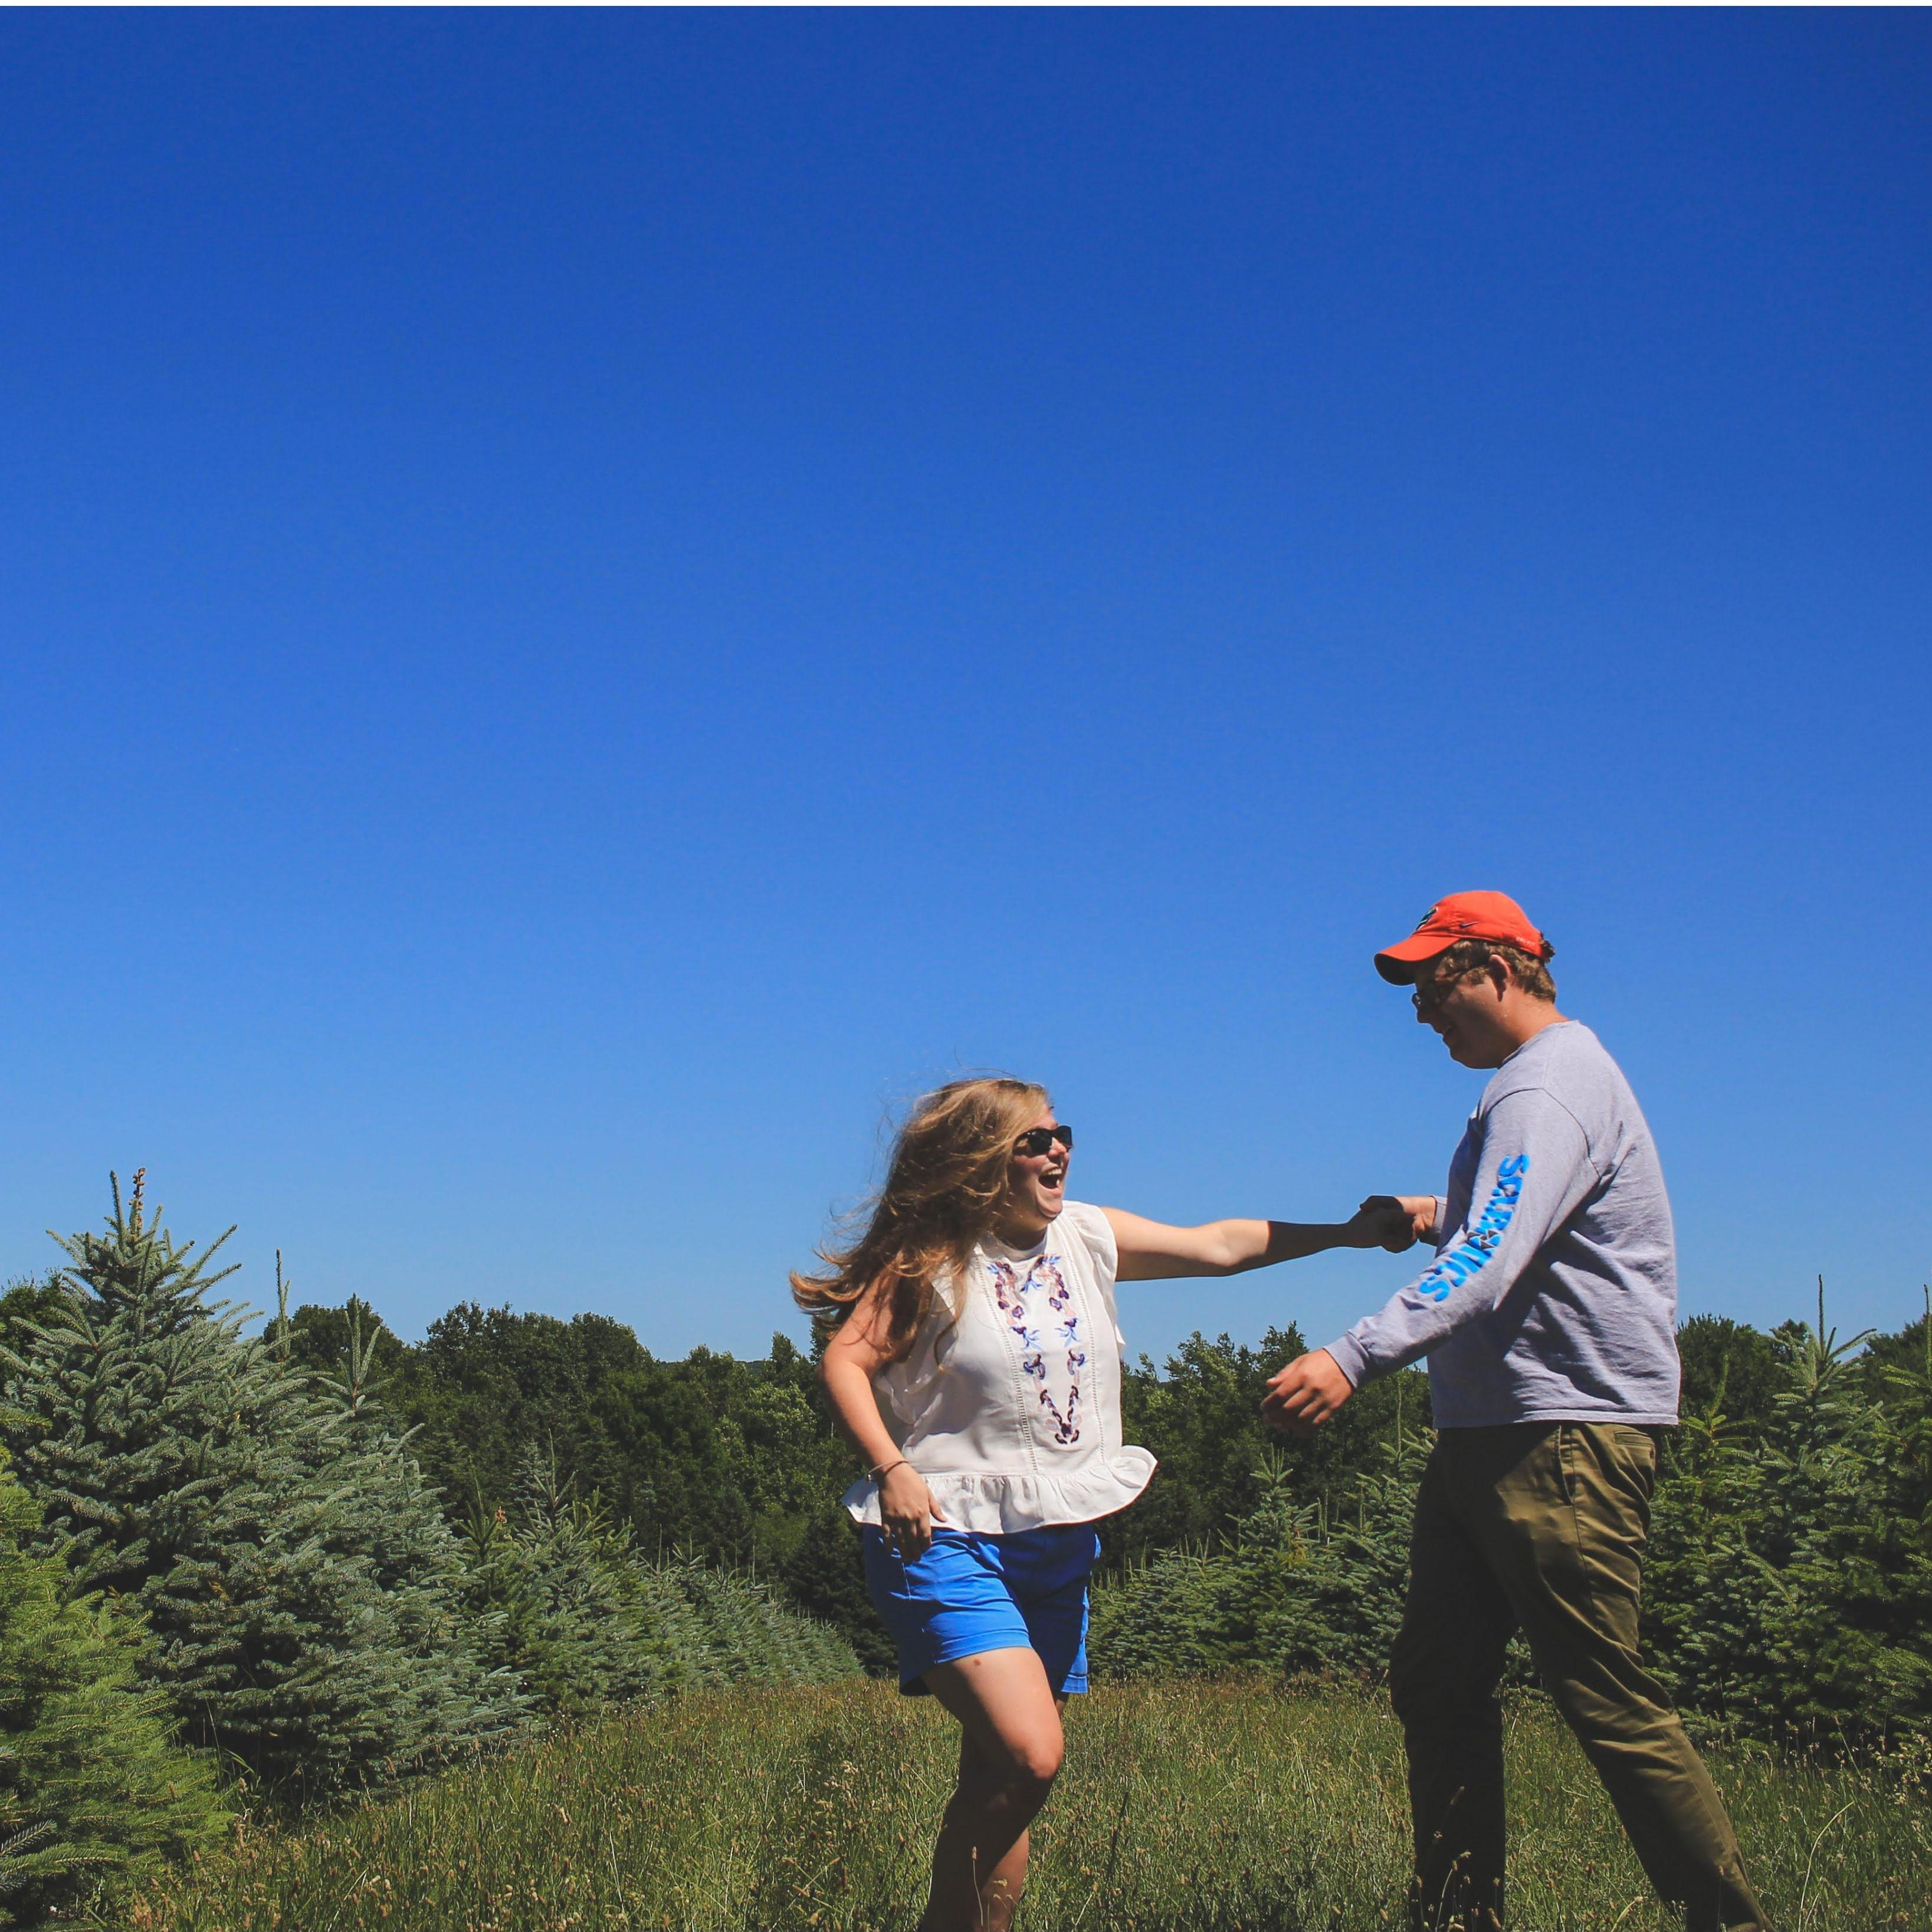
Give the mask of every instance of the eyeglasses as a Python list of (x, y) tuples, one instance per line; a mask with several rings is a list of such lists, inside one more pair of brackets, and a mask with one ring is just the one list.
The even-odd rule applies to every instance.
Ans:
[(1073, 1132), (1070, 1125), (1062, 1123), (1052, 1127), (1038, 1127), (1028, 1130), (1018, 1136), (1013, 1148), (1016, 1154), (1037, 1157), (1048, 1154), (1055, 1142), (1070, 1153), (1073, 1144)]
[(1418, 1016), (1426, 1016), (1438, 1010), (1467, 975), (1467, 972), (1438, 979), (1432, 977), (1426, 982), (1418, 981), (1411, 994), (1412, 1003)]

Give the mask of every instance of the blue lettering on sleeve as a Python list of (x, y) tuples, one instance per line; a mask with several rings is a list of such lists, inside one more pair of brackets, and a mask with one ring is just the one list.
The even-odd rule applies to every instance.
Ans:
[(1531, 1160), (1525, 1151), (1500, 1162), (1490, 1198), (1483, 1213), (1456, 1248), (1444, 1254), (1418, 1281), (1415, 1292), (1439, 1304), (1488, 1263), (1511, 1221)]

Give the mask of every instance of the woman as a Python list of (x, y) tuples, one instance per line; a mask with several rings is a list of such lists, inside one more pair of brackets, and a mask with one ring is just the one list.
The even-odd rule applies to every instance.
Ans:
[(1094, 1523), (1132, 1502), (1153, 1474), (1154, 1457), (1123, 1441), (1115, 1280), (1229, 1274), (1340, 1246), (1406, 1245), (1410, 1222), (1396, 1202), (1371, 1201), (1346, 1225), (1316, 1227), (1238, 1219), (1180, 1228), (1064, 1198), (1073, 1138), (1041, 1087), (1006, 1078), (954, 1082), (920, 1101), (896, 1139), (886, 1182), (856, 1241), (823, 1252), (826, 1272), (791, 1277), (796, 1299), (831, 1328), (822, 1379), (840, 1427), (868, 1466), (844, 1500), (862, 1528), (868, 1588), (897, 1645), (902, 1691), (934, 1696), (963, 1727), (958, 1781), (939, 1831), (922, 1932), (1005, 1932), (1026, 1875), (1029, 1828), (1063, 1760), (1060, 1712), (1069, 1695), (1085, 1690), (1088, 1579), (1099, 1546)]

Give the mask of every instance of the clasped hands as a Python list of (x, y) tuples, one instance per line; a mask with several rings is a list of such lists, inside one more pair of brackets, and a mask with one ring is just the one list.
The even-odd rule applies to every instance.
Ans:
[[(1318, 1349), (1300, 1356), (1271, 1378), (1261, 1407), (1264, 1419), (1279, 1431), (1306, 1438), (1328, 1421), (1354, 1392), (1353, 1384), (1327, 1349)], [(1436, 1197), (1372, 1196), (1364, 1200), (1347, 1226), (1346, 1244), (1360, 1247), (1380, 1246), (1391, 1252), (1402, 1252), (1432, 1232), (1436, 1211)]]

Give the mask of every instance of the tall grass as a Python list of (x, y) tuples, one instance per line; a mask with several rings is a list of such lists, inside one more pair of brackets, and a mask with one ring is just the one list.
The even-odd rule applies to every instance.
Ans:
[[(866, 1683), (820, 1689), (732, 1689), (614, 1719), (290, 1832), (260, 1832), (146, 1894), (119, 1922), (148, 1932), (614, 1932), (618, 1928), (909, 1928), (920, 1908), (926, 1845), (950, 1783), (956, 1731), (931, 1704)], [(1406, 1871), (1406, 1810), (1399, 1734), (1382, 1700), (1353, 1694), (1293, 1694), (1252, 1684), (1102, 1688), (1070, 1712), (1069, 1765), (1035, 1833), (1034, 1874), (1020, 1922), (1037, 1932), (1348, 1931), (1396, 1924)], [(1795, 1767), (1759, 1751), (1714, 1754), (1712, 1766), (1743, 1835), (1749, 1867), (1783, 1932), (1924, 1928), (1932, 1922), (1932, 1810), (1924, 1763)], [(1538, 1932), (1656, 1932), (1665, 1925), (1592, 1773), (1540, 1699), (1518, 1706), (1510, 1726), (1513, 1922)]]

